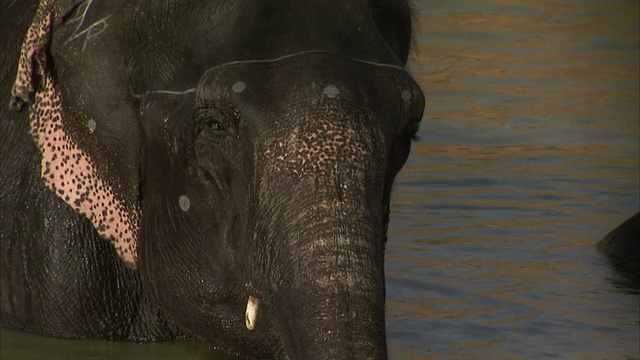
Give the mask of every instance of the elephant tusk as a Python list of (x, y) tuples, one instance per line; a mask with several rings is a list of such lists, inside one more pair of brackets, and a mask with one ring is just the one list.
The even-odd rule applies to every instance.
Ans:
[(250, 295), (248, 298), (247, 305), (245, 313), (245, 324), (248, 330), (254, 330), (257, 315), (258, 313), (258, 308), (261, 300)]

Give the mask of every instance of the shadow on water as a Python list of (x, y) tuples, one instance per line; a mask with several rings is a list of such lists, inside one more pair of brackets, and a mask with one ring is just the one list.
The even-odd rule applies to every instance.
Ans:
[[(391, 359), (624, 359), (640, 357), (639, 289), (612, 270), (606, 258), (596, 251), (595, 243), (640, 208), (639, 191), (639, 4), (636, 0), (608, 1), (416, 0), (419, 33), (416, 39), (418, 48), (410, 67), (426, 92), (427, 106), (418, 144), (395, 186), (387, 256), (388, 335)], [(70, 342), (2, 331), (2, 359), (56, 358), (199, 359), (222, 359), (199, 344), (129, 344), (81, 341)]]

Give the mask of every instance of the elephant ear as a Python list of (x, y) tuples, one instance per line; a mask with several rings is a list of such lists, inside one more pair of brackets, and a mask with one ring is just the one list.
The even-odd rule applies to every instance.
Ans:
[[(117, 187), (120, 187), (103, 174), (109, 171), (109, 163), (99, 163), (77, 142), (77, 132), (69, 123), (69, 116), (65, 117), (61, 92), (56, 86), (49, 49), (55, 17), (55, 8), (51, 0), (41, 0), (22, 46), (16, 79), (12, 91), (11, 106), (18, 111), (28, 104), (30, 127), (31, 134), (42, 156), (41, 163), (41, 176), (46, 186), (75, 210), (90, 220), (100, 236), (108, 240), (114, 247), (119, 257), (129, 266), (135, 267), (137, 255), (136, 247), (140, 218), (140, 206), (137, 201), (126, 201)], [(99, 148), (90, 119), (88, 126), (89, 140), (83, 140), (84, 144), (91, 142)]]

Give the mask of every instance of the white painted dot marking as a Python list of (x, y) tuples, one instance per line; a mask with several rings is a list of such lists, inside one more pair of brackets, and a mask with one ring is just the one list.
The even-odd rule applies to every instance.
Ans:
[(412, 96), (410, 91), (408, 90), (402, 90), (401, 95), (402, 99), (406, 101), (410, 100)]
[(323, 91), (323, 94), (330, 98), (336, 98), (339, 93), (339, 91), (337, 87), (333, 85), (329, 85), (325, 87)]
[(246, 84), (245, 83), (240, 81), (241, 82), (235, 82), (237, 83), (233, 84), (232, 89), (235, 93), (239, 93), (243, 92), (246, 88)]
[(89, 119), (87, 123), (87, 126), (92, 134), (96, 129), (97, 125), (95, 121), (93, 119)]
[(179, 197), (178, 202), (181, 209), (182, 210), (185, 212), (189, 210), (191, 204), (190, 203), (190, 199), (185, 195), (183, 195)]

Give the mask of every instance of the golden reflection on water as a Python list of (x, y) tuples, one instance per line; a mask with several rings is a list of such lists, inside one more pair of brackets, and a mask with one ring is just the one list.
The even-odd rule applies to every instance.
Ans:
[(414, 145), (411, 159), (399, 176), (395, 189), (387, 259), (389, 332), (392, 359), (525, 358), (640, 358), (638, 291), (620, 287), (610, 279), (616, 277), (593, 248), (598, 239), (638, 210), (640, 173), (639, 1), (530, 2), (505, 0), (420, 2), (418, 49), (410, 65), (426, 94), (427, 106), (420, 134), (423, 140)]
[[(572, 6), (536, 4), (537, 10), (549, 10), (537, 16), (479, 12), (423, 15), (419, 17), (421, 29), (427, 39), (431, 32), (487, 34), (477, 42), (448, 37), (419, 44), (419, 58), (414, 58), (411, 66), (432, 66), (438, 70), (425, 72), (416, 72), (416, 77), (427, 91), (427, 95), (431, 91), (490, 92), (511, 98), (537, 100), (533, 106), (512, 106), (500, 102), (492, 106), (478, 105), (474, 97), (451, 100), (437, 99), (443, 103), (428, 102), (428, 119), (446, 119), (450, 121), (481, 118), (485, 121), (501, 121), (512, 116), (529, 116), (549, 120), (555, 119), (570, 120), (577, 117), (592, 117), (595, 106), (612, 103), (637, 106), (638, 86), (617, 87), (621, 83), (637, 84), (639, 75), (636, 56), (629, 58), (629, 51), (615, 46), (621, 43), (637, 44), (640, 40), (637, 29), (638, 1), (627, 1), (625, 6)], [(629, 131), (638, 131), (638, 119), (620, 119), (616, 108), (597, 114), (617, 120), (616, 125), (628, 127)], [(595, 45), (595, 51), (584, 50), (591, 39), (607, 38), (616, 39), (614, 44)], [(554, 20), (562, 18), (563, 12), (574, 12), (571, 23), (555, 24)], [(465, 106), (466, 110), (452, 113), (450, 108), (439, 109), (443, 104)], [(613, 59), (626, 59), (625, 65), (618, 62), (607, 63)], [(508, 34), (517, 35), (509, 39)], [(571, 115), (568, 119), (561, 116)]]

